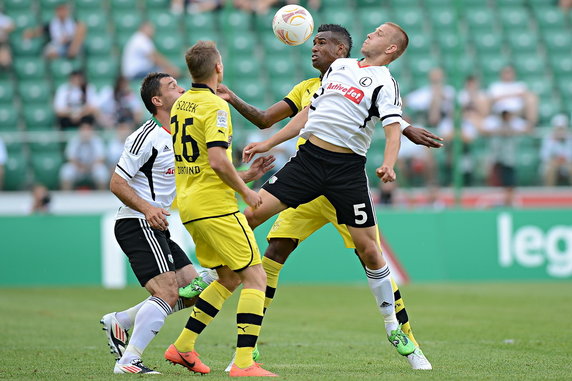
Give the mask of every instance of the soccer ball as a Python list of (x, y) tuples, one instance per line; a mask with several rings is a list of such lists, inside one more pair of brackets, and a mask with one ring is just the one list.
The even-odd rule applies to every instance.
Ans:
[(272, 22), (272, 26), (274, 33), (279, 40), (288, 45), (295, 46), (304, 43), (313, 33), (314, 24), (312, 16), (304, 7), (297, 5), (286, 5), (278, 10), (275, 15)]

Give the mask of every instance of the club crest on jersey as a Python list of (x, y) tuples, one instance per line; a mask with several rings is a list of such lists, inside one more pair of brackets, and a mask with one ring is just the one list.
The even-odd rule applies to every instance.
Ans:
[(364, 96), (364, 92), (361, 90), (354, 87), (351, 87), (338, 82), (331, 82), (327, 85), (326, 90), (334, 91), (339, 93), (353, 102), (359, 105)]
[(371, 85), (372, 83), (372, 78), (368, 77), (363, 77), (359, 80), (359, 84), (364, 87), (367, 87)]

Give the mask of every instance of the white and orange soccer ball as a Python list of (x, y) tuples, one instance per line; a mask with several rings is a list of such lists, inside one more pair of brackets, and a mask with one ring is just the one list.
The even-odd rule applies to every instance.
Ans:
[(288, 45), (294, 46), (299, 45), (307, 41), (313, 33), (314, 25), (313, 19), (310, 13), (303, 7), (299, 5), (286, 5), (278, 10), (275, 15), (272, 22), (272, 26), (274, 33), (279, 40)]

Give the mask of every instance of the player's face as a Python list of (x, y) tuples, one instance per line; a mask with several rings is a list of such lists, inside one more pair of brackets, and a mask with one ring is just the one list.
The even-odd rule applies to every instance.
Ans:
[(177, 99), (184, 93), (184, 89), (178, 85), (176, 80), (171, 77), (165, 77), (160, 79), (160, 84), (161, 82), (160, 89), (161, 93), (160, 98), (162, 102), (165, 109), (170, 111), (170, 110)]
[(361, 49), (361, 53), (366, 57), (373, 57), (382, 55), (387, 53), (388, 49), (396, 45), (392, 42), (395, 31), (391, 26), (386, 24), (383, 24), (371, 33), (368, 34), (366, 39), (363, 44)]
[(313, 67), (317, 69), (323, 74), (337, 58), (342, 58), (344, 55), (344, 47), (333, 35), (331, 31), (326, 31), (317, 33), (313, 41), (312, 55), (311, 58)]

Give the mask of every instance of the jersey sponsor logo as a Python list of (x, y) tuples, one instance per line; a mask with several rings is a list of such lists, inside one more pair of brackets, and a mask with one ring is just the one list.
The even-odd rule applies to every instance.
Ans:
[(348, 86), (338, 82), (331, 82), (327, 85), (326, 90), (334, 91), (341, 94), (348, 99), (357, 104), (359, 104), (364, 97), (364, 92), (357, 88)]
[(195, 175), (200, 173), (201, 171), (200, 167), (198, 166), (193, 166), (189, 167), (183, 166), (178, 166), (177, 169), (177, 174), (182, 175)]
[(363, 77), (359, 80), (359, 84), (364, 87), (367, 87), (371, 85), (373, 81), (372, 82), (372, 78), (368, 77)]
[(168, 168), (165, 172), (166, 175), (174, 175), (175, 173), (174, 168)]
[(228, 115), (226, 111), (222, 110), (218, 110), (217, 113), (217, 122), (216, 126), (218, 127), (227, 128), (228, 119)]

